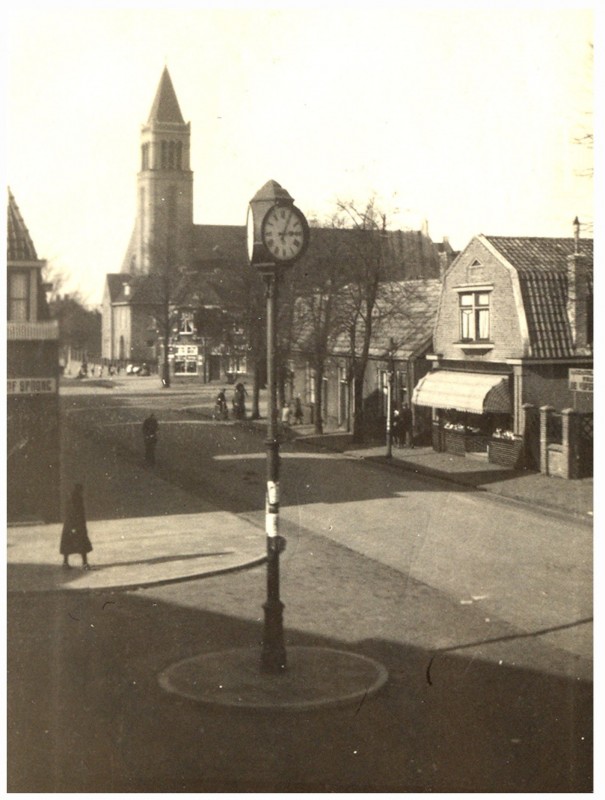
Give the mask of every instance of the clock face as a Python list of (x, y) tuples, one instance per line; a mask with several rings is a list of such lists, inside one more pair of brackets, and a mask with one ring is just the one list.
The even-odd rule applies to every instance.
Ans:
[(267, 212), (262, 225), (262, 234), (263, 244), (273, 259), (279, 262), (286, 262), (295, 260), (304, 252), (308, 239), (308, 227), (305, 217), (295, 206), (287, 205), (276, 205)]
[(249, 261), (252, 262), (254, 245), (254, 219), (252, 209), (248, 207), (246, 224), (247, 230), (247, 249)]

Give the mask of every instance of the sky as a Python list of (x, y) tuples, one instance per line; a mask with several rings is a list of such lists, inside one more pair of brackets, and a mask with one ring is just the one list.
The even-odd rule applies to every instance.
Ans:
[(80, 292), (90, 305), (100, 304), (105, 273), (119, 271), (134, 223), (140, 128), (147, 119), (163, 68), (168, 67), (185, 120), (191, 122), (195, 223), (245, 224), (247, 202), (269, 178), (282, 183), (308, 217), (326, 218), (339, 200), (361, 203), (376, 194), (390, 228), (417, 228), (424, 219), (435, 242), (447, 236), (455, 249), (462, 249), (474, 235), (572, 236), (572, 218), (593, 222), (593, 179), (581, 174), (590, 166), (591, 152), (572, 141), (593, 128), (592, 48), (595, 38), (592, 9), (533, 4), (509, 7), (480, 4), (460, 7), (398, 3), (282, 3), (265, 4), (133, 3), (126, 7), (20, 3), (4, 14), (6, 177), (40, 256), (68, 277), (63, 290)]

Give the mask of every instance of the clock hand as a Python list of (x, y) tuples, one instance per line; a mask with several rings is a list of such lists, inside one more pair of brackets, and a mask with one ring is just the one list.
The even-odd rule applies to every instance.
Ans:
[(285, 239), (287, 228), (291, 218), (292, 218), (294, 212), (290, 211), (286, 219), (283, 230), (280, 232), (281, 237)]

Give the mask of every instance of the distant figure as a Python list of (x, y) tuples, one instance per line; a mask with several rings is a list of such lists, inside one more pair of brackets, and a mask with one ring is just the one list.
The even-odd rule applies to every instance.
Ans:
[(291, 412), (289, 403), (284, 402), (281, 412), (281, 420), (283, 425), (289, 426), (290, 422)]
[(300, 395), (297, 395), (294, 402), (294, 416), (295, 424), (299, 425), (303, 423), (303, 410)]
[(403, 447), (405, 447), (409, 437), (409, 442), (410, 448), (414, 449), (413, 432), (413, 419), (411, 410), (406, 402), (404, 404), (401, 411), (401, 443)]
[(87, 553), (91, 552), (93, 548), (88, 535), (83, 499), (83, 484), (75, 483), (68, 505), (60, 543), (60, 552), (63, 556), (63, 568), (68, 569), (72, 566), (69, 563), (69, 555), (76, 553), (81, 555), (82, 567), (85, 571), (90, 569), (87, 559)]
[(151, 413), (143, 422), (142, 427), (145, 449), (145, 463), (153, 467), (155, 464), (155, 450), (157, 442), (157, 437), (159, 425), (154, 413)]
[(240, 382), (235, 387), (232, 403), (233, 407), (234, 415), (236, 419), (245, 419), (246, 417), (245, 398), (247, 395), (244, 384)]
[(391, 427), (392, 443), (397, 447), (401, 447), (401, 419), (399, 411), (396, 408), (393, 412)]
[(228, 419), (228, 411), (226, 395), (225, 389), (221, 389), (216, 397), (214, 415), (213, 415), (215, 419), (220, 419), (224, 420)]

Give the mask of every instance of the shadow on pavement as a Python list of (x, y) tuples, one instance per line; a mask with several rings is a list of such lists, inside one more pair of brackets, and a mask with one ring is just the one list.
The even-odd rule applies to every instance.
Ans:
[[(208, 610), (189, 608), (167, 602), (157, 592), (73, 598), (60, 593), (40, 600), (26, 595), (9, 597), (8, 698), (8, 790), (12, 792), (208, 792), (237, 791), (376, 792), (591, 792), (592, 768), (592, 688), (589, 683), (488, 660), (480, 645), (471, 652), (434, 652), (384, 639), (367, 638), (353, 643), (288, 629), (286, 645), (341, 647), (376, 659), (389, 670), (390, 680), (378, 696), (352, 707), (296, 713), (237, 711), (206, 707), (163, 693), (156, 676), (171, 663), (202, 653), (240, 646), (259, 649), (261, 622)], [(430, 681), (426, 670), (432, 659)]]

